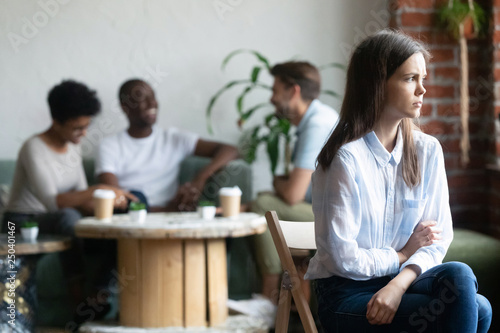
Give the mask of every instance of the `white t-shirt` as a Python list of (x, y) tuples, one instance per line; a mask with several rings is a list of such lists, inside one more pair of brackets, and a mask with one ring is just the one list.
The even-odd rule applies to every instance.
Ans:
[(199, 135), (174, 128), (162, 129), (153, 126), (153, 132), (149, 137), (137, 139), (130, 136), (126, 131), (104, 138), (99, 147), (96, 162), (95, 174), (112, 173), (118, 178), (119, 186), (126, 189), (140, 191), (146, 195), (150, 206), (165, 206), (176, 194), (178, 187), (178, 179), (181, 162), (187, 157), (194, 153)]

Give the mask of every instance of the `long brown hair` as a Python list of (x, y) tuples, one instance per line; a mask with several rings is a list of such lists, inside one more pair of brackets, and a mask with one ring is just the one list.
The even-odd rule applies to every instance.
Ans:
[[(427, 62), (430, 58), (430, 54), (424, 44), (400, 32), (389, 30), (383, 30), (369, 37), (362, 41), (354, 51), (348, 67), (345, 94), (340, 113), (338, 124), (318, 156), (317, 161), (319, 166), (325, 169), (329, 167), (335, 155), (342, 145), (358, 139), (373, 130), (374, 126), (381, 116), (384, 107), (387, 81), (402, 64), (413, 54), (421, 53)], [(412, 130), (418, 128), (411, 119), (406, 118), (401, 121), (400, 126), (404, 144), (402, 162), (404, 182), (411, 188), (420, 182), (420, 173), (416, 149), (413, 139)]]

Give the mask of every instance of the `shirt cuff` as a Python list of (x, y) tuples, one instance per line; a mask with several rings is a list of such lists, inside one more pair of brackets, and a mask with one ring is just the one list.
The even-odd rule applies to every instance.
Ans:
[[(378, 273), (377, 275), (378, 277), (390, 275), (398, 273), (399, 267), (399, 258), (396, 251), (390, 247), (381, 248), (385, 253), (380, 256), (378, 262), (377, 268)], [(389, 258), (389, 263), (387, 263), (387, 258)]]
[(430, 265), (426, 265), (425, 262), (425, 260), (420, 260), (423, 258), (419, 258), (419, 256), (418, 254), (410, 257), (406, 262), (402, 264), (399, 270), (400, 272), (406, 267), (409, 265), (414, 265), (420, 268), (420, 274), (421, 274), (428, 270)]

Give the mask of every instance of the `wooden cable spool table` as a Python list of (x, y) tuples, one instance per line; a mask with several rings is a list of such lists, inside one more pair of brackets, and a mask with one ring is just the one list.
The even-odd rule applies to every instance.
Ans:
[(120, 324), (129, 327), (186, 327), (215, 326), (225, 322), (228, 316), (227, 301), (228, 297), (226, 243), (225, 238), (246, 236), (265, 232), (267, 226), (265, 218), (253, 213), (242, 213), (235, 217), (227, 218), (217, 217), (212, 220), (202, 220), (197, 213), (149, 213), (144, 223), (140, 224), (131, 221), (128, 215), (114, 215), (111, 222), (102, 222), (92, 217), (82, 219), (76, 224), (75, 232), (78, 237), (95, 238), (118, 238), (118, 272), (121, 276), (120, 281)]
[[(25, 240), (20, 237), (16, 237), (15, 250), (15, 255), (28, 255), (63, 251), (71, 247), (71, 240), (68, 236), (52, 235), (47, 235), (43, 234), (38, 236), (36, 240), (31, 241), (29, 240)], [(7, 240), (7, 235), (0, 235), (0, 255), (7, 255), (9, 252), (9, 244)]]

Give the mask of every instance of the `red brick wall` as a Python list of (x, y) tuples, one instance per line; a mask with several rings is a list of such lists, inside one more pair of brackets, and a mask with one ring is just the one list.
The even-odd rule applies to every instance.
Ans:
[[(470, 115), (469, 125), (471, 146), (469, 166), (461, 165), (459, 144), (461, 135), (460, 114), (459, 116), (460, 54), (458, 43), (436, 25), (436, 9), (448, 0), (391, 0), (389, 5), (391, 14), (390, 26), (401, 30), (420, 39), (429, 45), (433, 58), (428, 68), (427, 92), (424, 98), (424, 104), (420, 121), (423, 131), (439, 139), (443, 147), (445, 157), (450, 193), (450, 202), (455, 226), (459, 226), (490, 233), (489, 195), (490, 189), (485, 166), (495, 160), (495, 130), (493, 113), (500, 114), (500, 103), (494, 103), (494, 86), (500, 93), (500, 65), (495, 72), (492, 65), (493, 45), (491, 35), (481, 39), (469, 41), (469, 65)], [(487, 11), (491, 12), (491, 1), (479, 1)], [(500, 60), (500, 49), (494, 53), (496, 58)], [(495, 35), (495, 39), (500, 43), (500, 33)], [(495, 18), (500, 18), (500, 13), (495, 12)], [(493, 83), (498, 78), (499, 86)]]

